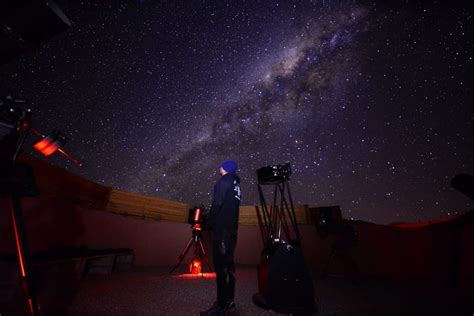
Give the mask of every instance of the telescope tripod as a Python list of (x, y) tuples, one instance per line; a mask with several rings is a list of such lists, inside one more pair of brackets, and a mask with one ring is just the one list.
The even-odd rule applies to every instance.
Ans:
[(205, 262), (209, 270), (212, 271), (209, 264), (203, 244), (201, 239), (202, 235), (202, 231), (201, 228), (197, 226), (193, 226), (192, 235), (188, 243), (178, 258), (178, 262), (169, 273), (171, 274), (177, 269), (184, 259), (191, 246), (194, 246), (194, 255), (193, 259), (198, 258), (201, 262)]
[[(29, 313), (33, 316), (40, 315), (40, 306), (38, 300), (37, 286), (32, 268), (31, 260), (31, 256), (29, 252), (21, 200), (24, 197), (31, 197), (39, 194), (34, 175), (33, 168), (26, 163), (16, 160), (31, 129), (30, 112), (18, 109), (14, 106), (5, 106), (5, 100), (3, 100), (3, 105), (0, 109), (0, 198), (8, 198), (9, 209), (12, 222), (18, 260), (20, 276), (20, 282), (27, 300)], [(14, 103), (17, 101), (12, 101), (8, 99), (8, 103)], [(5, 112), (6, 108), (8, 112), (8, 116)]]
[[(9, 168), (7, 179), (3, 178), (0, 182), (0, 197), (7, 197), (9, 204), (9, 209), (11, 217), (15, 239), (16, 251), (18, 259), (21, 284), (28, 303), (28, 308), (30, 315), (35, 316), (40, 315), (40, 306), (38, 301), (37, 284), (35, 284), (35, 279), (33, 275), (30, 252), (29, 253), (25, 226), (21, 202), (21, 198), (25, 196), (32, 196), (36, 195), (36, 185), (33, 176), (31, 167), (24, 163), (16, 163)], [(2, 170), (3, 174), (7, 174), (7, 171)]]
[[(267, 246), (266, 242), (271, 239), (275, 238), (280, 240), (282, 236), (282, 229), (288, 242), (299, 245), (300, 241), (300, 234), (297, 222), (288, 179), (270, 182), (258, 182), (258, 191), (261, 204), (261, 211), (257, 207), (257, 215), (263, 242), (265, 247)], [(273, 197), (272, 204), (267, 204), (263, 190), (262, 185), (273, 186)]]
[(26, 162), (18, 161), (18, 156), (30, 131), (41, 138), (33, 147), (48, 156), (58, 151), (80, 166), (80, 162), (60, 148), (66, 141), (65, 137), (61, 137), (57, 130), (50, 135), (44, 136), (32, 127), (31, 120), (31, 110), (25, 110), (18, 106), (26, 102), (21, 100), (14, 100), (10, 95), (4, 98), (0, 96), (0, 198), (8, 198), (15, 240), (22, 287), (28, 302), (28, 308), (31, 316), (40, 315), (40, 306), (38, 300), (38, 287), (35, 281), (31, 261), (31, 256), (28, 250), (26, 231), (23, 215), (21, 199), (25, 197), (31, 197), (39, 195), (33, 170)]

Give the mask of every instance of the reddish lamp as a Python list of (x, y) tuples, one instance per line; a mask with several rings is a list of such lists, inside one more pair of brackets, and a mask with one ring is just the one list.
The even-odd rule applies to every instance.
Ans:
[(34, 144), (33, 147), (40, 152), (45, 156), (49, 156), (58, 151), (68, 159), (73, 162), (80, 166), (82, 166), (81, 162), (73, 157), (62, 148), (60, 147), (64, 146), (68, 139), (63, 135), (61, 135), (60, 131), (56, 129), (52, 131), (48, 136), (44, 136), (38, 131), (32, 128), (29, 129), (36, 135), (42, 138)]
[(192, 274), (200, 274), (202, 270), (201, 262), (198, 258), (194, 258), (189, 264), (189, 272)]
[(58, 149), (66, 143), (66, 138), (60, 134), (60, 132), (56, 130), (54, 130), (54, 131), (34, 144), (34, 148), (39, 151), (45, 156), (49, 156), (56, 152)]

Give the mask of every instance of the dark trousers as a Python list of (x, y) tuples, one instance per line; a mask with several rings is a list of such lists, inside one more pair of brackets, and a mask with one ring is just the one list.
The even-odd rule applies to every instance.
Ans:
[(235, 286), (235, 271), (234, 254), (237, 238), (237, 233), (224, 232), (219, 233), (213, 232), (213, 261), (216, 274), (217, 290), (217, 302), (219, 305), (223, 305), (228, 302), (234, 300)]

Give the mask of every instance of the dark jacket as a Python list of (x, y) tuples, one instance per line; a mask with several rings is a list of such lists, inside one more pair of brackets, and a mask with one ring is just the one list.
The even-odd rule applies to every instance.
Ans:
[(238, 227), (239, 209), (241, 199), (240, 178), (235, 174), (228, 173), (220, 178), (215, 184), (214, 189), (212, 204), (209, 214), (209, 225), (213, 232), (218, 233), (225, 231), (235, 233)]

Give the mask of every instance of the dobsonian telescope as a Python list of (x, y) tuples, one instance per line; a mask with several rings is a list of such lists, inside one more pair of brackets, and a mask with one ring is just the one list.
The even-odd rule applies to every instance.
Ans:
[[(259, 292), (253, 295), (253, 302), (260, 307), (274, 310), (280, 313), (289, 313), (302, 315), (311, 314), (318, 310), (314, 300), (314, 291), (311, 277), (305, 264), (301, 249), (301, 241), (289, 184), (291, 173), (291, 167), (290, 162), (282, 165), (272, 165), (263, 167), (257, 170), (258, 190), (261, 208), (257, 208), (257, 213), (263, 244), (260, 263), (258, 267), (258, 284)], [(263, 186), (272, 189), (272, 203), (268, 204), (266, 200)]]

